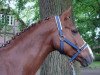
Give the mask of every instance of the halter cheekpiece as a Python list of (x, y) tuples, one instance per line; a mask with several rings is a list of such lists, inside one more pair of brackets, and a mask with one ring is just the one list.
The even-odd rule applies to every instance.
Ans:
[(68, 44), (69, 45), (77, 51), (78, 52), (74, 54), (69, 61), (69, 62), (73, 62), (71, 61), (75, 60), (76, 57), (77, 59), (77, 57), (81, 52), (83, 50), (87, 47), (87, 43), (84, 43), (80, 48), (73, 43), (65, 37), (64, 37), (62, 29), (62, 25), (60, 19), (60, 17), (59, 16), (55, 16), (55, 18), (57, 26), (59, 32), (60, 40), (60, 49), (58, 51), (62, 54), (66, 55), (66, 53), (64, 51), (64, 43)]

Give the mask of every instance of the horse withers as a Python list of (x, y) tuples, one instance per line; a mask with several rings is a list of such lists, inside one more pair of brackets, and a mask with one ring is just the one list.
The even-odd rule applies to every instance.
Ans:
[(35, 74), (39, 68), (42, 63), (49, 53), (55, 50), (58, 50), (60, 53), (68, 56), (72, 58), (68, 61), (71, 62), (73, 62), (73, 60), (76, 60), (80, 62), (82, 66), (87, 66), (92, 63), (92, 62), (94, 58), (93, 54), (90, 48), (82, 38), (76, 28), (72, 21), (71, 17), (70, 19), (71, 13), (71, 8), (69, 8), (69, 9), (64, 12), (63, 12), (61, 16), (50, 17), (41, 21), (40, 21), (37, 23), (32, 25), (23, 31), (23, 32), (16, 34), (16, 36), (9, 41), (0, 48), (0, 75), (35, 75)]

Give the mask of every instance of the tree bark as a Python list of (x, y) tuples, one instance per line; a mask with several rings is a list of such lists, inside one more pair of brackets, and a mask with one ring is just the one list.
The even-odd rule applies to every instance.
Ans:
[(71, 6), (71, 0), (39, 0), (40, 10), (40, 17), (41, 19), (45, 18), (49, 16), (59, 15), (60, 14), (70, 6)]
[[(40, 75), (71, 75), (71, 71), (72, 72), (69, 68), (69, 64), (67, 64), (68, 60), (68, 57), (65, 56), (60, 54), (59, 52), (55, 51), (51, 53), (50, 54), (46, 59), (42, 66), (41, 67)], [(65, 10), (71, 6), (73, 6), (71, 4), (71, 0), (39, 0), (40, 12), (40, 18), (43, 19), (49, 16), (52, 16), (59, 15)]]

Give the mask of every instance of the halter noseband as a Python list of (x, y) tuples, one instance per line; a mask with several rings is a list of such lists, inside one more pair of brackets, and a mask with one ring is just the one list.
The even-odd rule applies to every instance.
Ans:
[(61, 22), (59, 16), (55, 16), (56, 24), (57, 22), (57, 27), (59, 32), (60, 40), (60, 49), (58, 51), (62, 54), (66, 55), (66, 53), (64, 51), (64, 42), (71, 46), (73, 48), (78, 52), (74, 54), (69, 61), (69, 62), (73, 62), (72, 61), (76, 59), (74, 58), (78, 58), (77, 57), (80, 53), (80, 52), (86, 48), (87, 47), (87, 43), (84, 43), (80, 48), (73, 43), (65, 37), (64, 36), (63, 34)]

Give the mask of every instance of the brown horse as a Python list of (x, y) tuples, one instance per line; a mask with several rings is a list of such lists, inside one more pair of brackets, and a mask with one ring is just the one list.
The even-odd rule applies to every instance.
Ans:
[[(63, 37), (65, 37), (78, 47), (82, 47), (85, 42), (84, 41), (81, 37), (80, 35), (73, 24), (72, 20), (70, 19), (71, 13), (71, 8), (68, 9), (68, 10), (63, 13), (62, 14), (60, 17), (60, 22), (61, 20), (63, 34), (64, 36), (60, 39), (59, 33), (57, 27), (57, 23), (55, 19), (55, 17), (51, 17), (41, 21), (35, 24), (34, 24), (26, 29), (22, 32), (18, 34), (9, 42), (6, 42), (9, 44), (2, 45), (5, 47), (1, 47), (0, 50), (0, 75), (35, 75), (36, 72), (45, 59), (49, 53), (55, 50), (60, 49), (60, 40), (65, 38)], [(81, 52), (82, 53), (78, 53), (78, 56), (74, 59), (80, 62), (82, 66), (87, 66), (91, 63), (93, 59), (93, 55), (92, 52), (89, 47), (86, 46)], [(77, 51), (72, 47), (68, 44), (64, 44), (64, 48), (63, 49), (66, 56), (72, 57)]]

